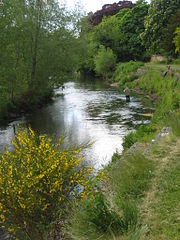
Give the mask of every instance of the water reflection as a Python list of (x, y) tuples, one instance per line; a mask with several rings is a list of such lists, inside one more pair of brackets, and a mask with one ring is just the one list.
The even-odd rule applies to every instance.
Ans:
[(64, 145), (67, 146), (77, 145), (93, 141), (94, 143), (92, 148), (86, 149), (85, 156), (86, 161), (93, 165), (95, 168), (99, 168), (103, 165), (107, 164), (111, 159), (113, 153), (117, 150), (120, 152), (122, 151), (122, 143), (124, 135), (129, 131), (134, 129), (143, 122), (148, 123), (150, 116), (145, 116), (143, 114), (154, 110), (147, 106), (143, 106), (139, 98), (132, 97), (130, 103), (126, 103), (125, 96), (120, 94), (115, 90), (109, 89), (98, 82), (82, 83), (69, 82), (65, 84), (65, 90), (59, 89), (57, 91), (58, 96), (53, 103), (37, 111), (32, 114), (8, 124), (9, 125), (0, 128), (0, 148), (2, 152), (6, 144), (8, 148), (11, 148), (11, 140), (14, 136), (13, 125), (21, 124), (24, 125), (30, 124), (34, 130), (40, 133), (45, 133), (54, 137), (55, 139), (62, 135), (66, 136), (65, 139)]

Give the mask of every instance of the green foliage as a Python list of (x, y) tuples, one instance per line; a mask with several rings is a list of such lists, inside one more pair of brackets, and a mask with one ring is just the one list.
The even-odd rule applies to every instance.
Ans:
[(131, 60), (140, 59), (143, 54), (145, 50), (141, 43), (140, 35), (144, 30), (144, 19), (147, 13), (148, 6), (145, 2), (139, 1), (134, 8), (130, 9), (126, 9), (120, 10), (120, 12), (114, 16), (108, 18), (104, 18), (102, 22), (97, 26), (95, 28), (93, 34), (94, 43), (95, 42), (100, 45), (104, 45), (106, 47), (110, 47), (117, 56), (119, 61)]
[(141, 154), (137, 152), (135, 152), (131, 155), (126, 157), (124, 161), (122, 160), (121, 159), (117, 166), (116, 164), (116, 169), (114, 169), (110, 173), (112, 180), (113, 187), (116, 193), (115, 198), (118, 203), (121, 204), (121, 201), (124, 205), (124, 200), (128, 200), (133, 202), (134, 200), (141, 199), (143, 196), (149, 185), (149, 181), (152, 177), (152, 173), (154, 169), (154, 165), (153, 162)]
[(91, 71), (95, 70), (96, 66), (94, 64), (93, 57), (98, 54), (99, 48), (101, 45), (108, 49), (110, 48), (116, 56), (119, 62), (130, 60), (136, 60), (138, 59), (147, 60), (148, 56), (149, 55), (145, 53), (145, 49), (140, 38), (140, 34), (144, 31), (144, 19), (147, 14), (148, 6), (144, 1), (138, 1), (135, 7), (131, 9), (123, 9), (119, 11), (119, 13), (113, 16), (103, 18), (101, 23), (90, 30), (87, 27), (87, 31), (82, 32), (80, 36), (81, 42), (83, 43), (84, 49), (81, 60), (80, 68), (87, 71)]
[(81, 45), (82, 52), (81, 50), (80, 57), (79, 68), (81, 71), (88, 72), (94, 72), (94, 67), (95, 69), (94, 62), (94, 57), (97, 53), (98, 49), (98, 47), (97, 43), (93, 41), (93, 36), (92, 32), (84, 32), (86, 33), (81, 33), (80, 37), (79, 37), (78, 41)]
[(74, 210), (69, 217), (68, 230), (68, 234), (70, 237), (70, 239), (82, 239), (86, 238), (91, 239), (102, 238), (107, 235), (112, 237), (116, 233), (122, 233), (123, 229), (123, 222), (121, 218), (117, 212), (111, 207), (106, 198), (106, 197), (100, 190), (94, 189), (89, 193), (88, 198), (81, 202), (77, 209), (77, 205)]
[(178, 79), (175, 75), (173, 76), (172, 77), (170, 73), (165, 79), (163, 76), (164, 72), (162, 74), (160, 70), (153, 70), (149, 68), (148, 68), (146, 73), (142, 76), (140, 80), (136, 82), (134, 86), (138, 86), (139, 88), (147, 93), (151, 94), (155, 94), (161, 98), (161, 100), (158, 106), (154, 115), (153, 120), (157, 120), (162, 118), (162, 117), (167, 115), (170, 111), (178, 109), (180, 106), (180, 83)]
[(148, 8), (148, 4), (144, 1), (138, 1), (135, 7), (134, 7), (128, 11), (127, 12), (120, 20), (119, 18), (119, 36), (118, 55), (117, 53), (119, 61), (130, 60), (134, 60), (141, 59), (141, 58), (144, 54), (145, 50), (144, 46), (142, 43), (140, 36), (144, 31), (144, 20), (147, 14)]
[[(70, 75), (78, 64), (79, 60), (78, 49), (80, 49), (80, 45), (75, 36), (74, 29), (75, 15), (72, 17), (71, 13), (67, 13), (65, 7), (59, 5), (58, 1), (54, 0), (47, 1), (41, 0), (36, 1), (34, 0), (21, 1), (17, 0), (9, 0), (5, 1), (1, 1), (0, 12), (0, 29), (1, 33), (0, 40), (0, 50), (1, 54), (0, 65), (0, 94), (5, 96), (0, 103), (1, 107), (0, 114), (3, 114), (8, 108), (9, 103), (15, 105), (19, 100), (26, 93), (30, 94), (34, 97), (40, 95), (44, 92), (45, 96), (47, 89), (52, 89), (55, 83), (59, 83), (66, 74)], [(69, 25), (74, 26), (69, 29)]]
[(118, 151), (117, 151), (113, 154), (112, 159), (113, 164), (114, 163), (120, 159), (120, 155)]
[(94, 58), (95, 68), (96, 73), (99, 75), (101, 75), (106, 79), (112, 75), (112, 71), (115, 65), (116, 61), (116, 57), (113, 53), (113, 51), (109, 48), (105, 49), (105, 47), (104, 46), (100, 46), (97, 54)]
[(170, 112), (177, 111), (180, 107), (180, 82), (176, 76), (172, 77), (171, 75), (164, 78), (162, 73), (158, 70), (153, 70), (148, 67), (145, 74), (143, 74), (139, 80), (130, 84), (130, 87), (138, 87), (142, 91), (143, 91), (147, 94), (153, 95), (154, 94), (159, 97), (160, 100), (151, 120), (151, 125), (143, 125), (138, 128), (135, 132), (131, 132), (124, 137), (123, 147), (126, 149), (130, 147), (137, 142), (148, 141), (152, 139), (155, 134), (157, 128), (163, 127), (165, 124), (171, 126), (173, 130), (176, 134), (174, 135), (179, 135), (179, 122), (178, 118), (175, 113), (171, 116)]
[[(83, 239), (88, 237), (88, 239), (115, 239), (119, 239), (118, 236), (126, 236), (129, 232), (134, 231), (138, 228), (138, 222), (139, 220), (137, 203), (134, 202), (138, 199), (139, 200), (144, 196), (144, 192), (148, 189), (150, 179), (152, 178), (152, 173), (154, 169), (154, 164), (139, 153), (136, 153), (125, 160), (120, 159), (118, 162), (113, 163), (108, 171), (109, 183), (111, 187), (111, 191), (107, 193), (103, 193), (95, 188), (91, 193), (81, 204), (77, 213), (77, 211), (71, 216), (69, 232), (71, 239)], [(116, 156), (118, 159), (118, 155), (116, 152)]]
[(140, 79), (136, 84), (140, 89), (150, 93), (157, 93), (155, 94), (159, 95), (159, 91), (162, 91), (162, 84), (166, 83), (165, 82), (162, 76), (160, 71), (156, 70), (153, 70), (149, 68), (146, 72)]
[(133, 152), (132, 154), (124, 157), (123, 158), (119, 157), (119, 162), (116, 162), (112, 168), (108, 173), (111, 180), (110, 183), (114, 194), (113, 197), (115, 203), (121, 213), (122, 213), (125, 231), (123, 237), (127, 236), (132, 232), (136, 232), (139, 227), (139, 204), (141, 204), (141, 201), (149, 187), (153, 174), (155, 167), (154, 163), (148, 159), (138, 152)]
[(123, 203), (121, 209), (122, 215), (118, 214), (115, 209), (112, 208), (108, 203), (105, 197), (102, 192), (96, 192), (90, 197), (84, 201), (80, 207), (78, 213), (76, 208), (74, 215), (71, 217), (69, 231), (70, 239), (82, 239), (87, 238), (92, 240), (97, 238), (104, 239), (110, 239), (114, 236), (118, 235), (122, 235), (128, 231), (136, 228), (138, 218), (137, 215), (137, 208), (131, 203), (127, 201)]
[(124, 149), (128, 149), (129, 148), (135, 143), (139, 141), (141, 142), (144, 141), (149, 141), (154, 136), (156, 129), (151, 125), (141, 125), (135, 132), (131, 132), (124, 137), (123, 145)]
[(175, 34), (176, 34), (174, 38), (174, 42), (176, 47), (176, 52), (180, 52), (180, 28), (177, 28)]
[(173, 134), (178, 137), (180, 137), (180, 113), (178, 112), (173, 112), (172, 114), (171, 112), (165, 120), (165, 123), (166, 125), (171, 127), (172, 129)]
[(123, 140), (123, 144), (122, 144), (124, 149), (130, 148), (133, 144), (137, 142), (138, 140), (137, 134), (133, 132), (131, 132), (125, 136)]
[[(81, 149), (72, 149), (64, 150), (61, 148), (62, 142), (61, 138), (57, 144), (52, 143), (53, 140), (44, 135), (37, 137), (32, 129), (28, 131), (24, 130), (18, 132), (13, 142), (14, 150), (11, 152), (5, 151), (0, 160), (1, 164), (0, 171), (0, 224), (6, 228), (13, 235), (21, 239), (39, 239), (43, 240), (48, 238), (49, 234), (53, 234), (56, 227), (60, 233), (62, 229), (62, 222), (65, 216), (64, 213), (65, 209), (72, 200), (76, 197), (76, 199), (84, 197), (86, 188), (89, 183), (89, 175), (92, 171), (92, 169), (84, 168), (82, 166), (82, 156), (80, 155)], [(81, 192), (77, 189), (81, 187)], [(57, 223), (61, 220), (61, 224)]]
[(168, 22), (167, 26), (163, 31), (163, 37), (161, 45), (164, 50), (169, 54), (173, 56), (175, 56), (175, 44), (173, 40), (174, 38), (174, 34), (176, 30), (176, 28), (180, 26), (180, 10), (179, 10), (174, 14), (172, 15)]
[(121, 83), (119, 84), (124, 86), (125, 83), (130, 82), (136, 79), (137, 78), (137, 74), (136, 73), (137, 69), (143, 66), (144, 64), (141, 62), (129, 61), (131, 62), (123, 63), (119, 63), (117, 66), (113, 76), (113, 81)]
[[(165, 240), (179, 240), (179, 224), (178, 213), (180, 210), (179, 202), (180, 194), (180, 190), (179, 186), (180, 182), (180, 144), (179, 140), (174, 141), (172, 139), (168, 142), (166, 142), (161, 150), (159, 148), (158, 155), (160, 156), (157, 161), (162, 162), (163, 160), (161, 155), (163, 155), (166, 162), (166, 166), (159, 171), (158, 172), (157, 181), (155, 182), (156, 186), (154, 190), (154, 197), (151, 201), (149, 205), (148, 211), (149, 211), (148, 219), (144, 220), (146, 225), (148, 228), (148, 238), (154, 240), (161, 238)], [(147, 235), (144, 235), (145, 239), (146, 239)]]
[[(177, 111), (180, 107), (180, 85), (179, 81), (176, 76), (172, 77), (173, 76), (168, 76), (164, 78), (162, 73), (158, 70), (152, 70), (151, 68), (147, 68), (145, 73), (141, 77), (138, 81), (132, 83), (130, 87), (138, 87), (142, 91), (143, 91), (147, 94), (153, 95), (154, 94), (159, 97), (160, 100), (151, 120), (151, 125), (142, 125), (134, 132), (129, 133), (124, 139), (123, 146), (126, 149), (133, 145), (135, 142), (142, 141), (148, 141), (152, 139), (156, 131), (156, 128), (162, 127), (165, 121), (168, 119), (169, 124), (174, 125), (174, 129), (178, 127), (178, 121), (175, 117), (174, 124), (169, 114), (173, 111)], [(176, 130), (178, 135), (179, 130)]]
[(136, 228), (138, 224), (138, 210), (136, 206), (133, 202), (131, 202), (127, 199), (123, 202), (122, 203), (123, 220), (123, 222), (124, 232), (127, 232), (131, 230), (131, 231), (136, 229)]
[(180, 58), (179, 57), (177, 58), (173, 60), (172, 60), (171, 64), (178, 65), (180, 64)]
[(164, 38), (163, 33), (164, 29), (167, 28), (168, 23), (170, 18), (177, 12), (180, 7), (180, 2), (175, 0), (170, 1), (164, 0), (152, 0), (148, 11), (148, 15), (146, 19), (145, 20), (145, 30), (143, 34), (142, 32), (143, 43), (145, 44), (146, 48), (151, 50), (156, 53), (159, 53), (161, 49), (160, 47), (163, 39)]
[[(105, 19), (104, 17), (101, 23), (94, 28), (93, 35), (93, 41), (97, 43), (99, 45), (103, 45), (103, 46), (111, 48), (116, 54), (117, 50), (116, 48), (117, 48), (119, 37), (119, 25), (118, 27), (119, 22), (117, 18), (114, 16), (106, 18)], [(125, 10), (127, 11), (122, 11), (123, 15), (122, 16), (129, 10)]]

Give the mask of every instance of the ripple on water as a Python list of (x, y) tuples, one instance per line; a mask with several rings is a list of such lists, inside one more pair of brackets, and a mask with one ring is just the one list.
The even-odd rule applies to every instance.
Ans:
[(108, 88), (101, 83), (94, 82), (78, 83), (70, 82), (65, 84), (65, 88), (62, 92), (61, 88), (56, 90), (57, 96), (52, 104), (36, 111), (32, 114), (19, 119), (10, 123), (8, 123), (0, 128), (0, 151), (2, 152), (5, 146), (10, 149), (12, 148), (11, 141), (14, 136), (14, 126), (18, 124), (25, 126), (29, 124), (31, 125), (33, 129), (39, 133), (45, 133), (53, 136), (56, 140), (61, 134), (65, 136), (64, 146), (69, 147), (67, 146), (77, 145), (93, 141), (94, 143), (91, 149), (86, 149), (85, 154), (85, 160), (96, 168), (100, 168), (101, 166), (106, 164), (110, 161), (113, 154), (116, 150), (120, 152), (122, 151), (122, 147), (123, 137), (130, 131), (134, 130), (142, 122), (146, 124), (149, 122), (150, 117), (144, 115), (148, 112), (153, 112), (153, 108), (143, 105), (139, 98), (132, 97), (130, 103), (126, 103), (124, 95), (120, 94), (116, 91)]

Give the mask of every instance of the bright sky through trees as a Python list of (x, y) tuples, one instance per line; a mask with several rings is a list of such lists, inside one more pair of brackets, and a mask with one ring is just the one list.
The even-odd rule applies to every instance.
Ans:
[[(104, 4), (111, 4), (115, 2), (119, 2), (119, 0), (78, 0), (80, 1), (76, 0), (66, 0), (64, 1), (68, 4), (66, 5), (72, 6), (76, 3), (78, 2), (81, 3), (81, 4), (86, 12), (92, 12), (90, 11), (94, 12), (101, 9)], [(137, 2), (135, 1), (137, 0), (132, 0), (133, 3)], [(150, 0), (147, 0), (147, 2), (150, 2)]]

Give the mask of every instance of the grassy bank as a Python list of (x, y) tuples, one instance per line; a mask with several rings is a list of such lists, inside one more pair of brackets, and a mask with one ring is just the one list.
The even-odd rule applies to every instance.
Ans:
[[(141, 68), (138, 72), (136, 67), (139, 63), (135, 63), (133, 67), (129, 64), (118, 67), (113, 79), (118, 81), (120, 90), (128, 85), (133, 91), (138, 91), (145, 95), (156, 96), (156, 110), (152, 118), (150, 125), (142, 125), (135, 133), (131, 133), (126, 136), (124, 140), (124, 152), (121, 154), (115, 153), (110, 164), (103, 170), (106, 176), (105, 180), (92, 190), (91, 195), (77, 206), (70, 214), (67, 231), (67, 239), (89, 239), (124, 240), (165, 239), (170, 240), (179, 239), (180, 234), (179, 203), (180, 191), (179, 187), (180, 181), (180, 170), (179, 165), (180, 153), (180, 82), (176, 76), (171, 76), (163, 77), (163, 72), (161, 68), (152, 70), (148, 64), (144, 66), (140, 64)], [(128, 72), (127, 81), (120, 76)], [(158, 134), (163, 127), (168, 127), (160, 134)]]
[(180, 156), (180, 139), (172, 135), (157, 141), (156, 144), (142, 144), (131, 152), (122, 155), (114, 154), (113, 161), (105, 170), (105, 174), (107, 177), (106, 183), (103, 191), (98, 190), (90, 197), (82, 202), (77, 212), (77, 208), (71, 216), (71, 220), (68, 224), (68, 235), (67, 239), (105, 239), (109, 240), (113, 239), (117, 240), (158, 239), (166, 239), (170, 240), (179, 239), (179, 200), (180, 192), (179, 188), (180, 174), (179, 164)]
[[(138, 76), (138, 78), (131, 81), (127, 81), (124, 83), (120, 78), (118, 82), (119, 84), (119, 90), (122, 91), (126, 85), (131, 89), (132, 92), (139, 92), (142, 96), (151, 98), (151, 100), (154, 100), (156, 108), (155, 112), (152, 117), (150, 125), (144, 125), (139, 128), (135, 133), (131, 133), (125, 137), (124, 148), (128, 148), (136, 142), (139, 141), (145, 141), (143, 142), (149, 141), (165, 126), (169, 126), (170, 122), (169, 119), (176, 118), (176, 114), (177, 114), (180, 108), (180, 82), (178, 73), (179, 69), (172, 71), (174, 72), (168, 73), (165, 78), (164, 76), (166, 69), (164, 66), (160, 68), (153, 64), (147, 64), (137, 70), (137, 69), (134, 70), (129, 74)], [(116, 80), (116, 72), (113, 79)], [(125, 66), (128, 68), (129, 63)]]

